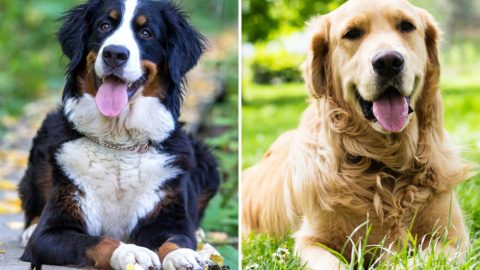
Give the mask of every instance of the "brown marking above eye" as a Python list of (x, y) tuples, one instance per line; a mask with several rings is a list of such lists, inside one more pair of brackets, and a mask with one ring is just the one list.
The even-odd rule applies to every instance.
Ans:
[(115, 20), (117, 20), (119, 16), (119, 14), (117, 10), (111, 10), (109, 14), (109, 17)]
[(136, 22), (138, 26), (142, 26), (146, 24), (147, 20), (147, 17), (143, 15), (141, 15), (137, 17)]

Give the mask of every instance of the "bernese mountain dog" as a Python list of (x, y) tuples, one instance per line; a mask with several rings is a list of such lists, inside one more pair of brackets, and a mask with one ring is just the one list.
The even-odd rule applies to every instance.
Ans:
[(220, 182), (215, 159), (205, 146), (182, 131), (178, 118), (184, 90), (184, 75), (196, 64), (206, 47), (206, 39), (190, 25), (184, 12), (175, 4), (169, 1), (137, 0), (91, 0), (72, 9), (64, 15), (58, 36), (63, 52), (69, 59), (62, 102), (58, 110), (47, 116), (33, 141), (27, 170), (19, 186), (20, 195), (27, 220), (22, 240), (26, 248), (20, 259), (31, 262), (32, 269), (41, 269), (42, 264), (67, 265), (105, 269), (125, 269), (129, 264), (146, 269), (203, 269), (208, 260), (194, 251), (196, 247), (195, 233), (208, 202), (217, 191)]

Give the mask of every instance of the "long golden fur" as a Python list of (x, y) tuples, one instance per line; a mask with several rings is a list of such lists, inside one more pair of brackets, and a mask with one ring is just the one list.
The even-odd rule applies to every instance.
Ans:
[[(292, 232), (296, 241), (296, 250), (311, 269), (338, 269), (339, 260), (317, 244), (321, 243), (334, 250), (341, 251), (349, 235), (356, 241), (364, 237), (365, 229), (353, 231), (368, 219), (372, 229), (368, 238), (368, 244), (376, 244), (384, 240), (386, 244), (403, 242), (409, 229), (419, 239), (424, 239), (422, 248), (428, 246), (433, 231), (446, 233), (452, 248), (457, 247), (464, 251), (468, 245), (468, 235), (459, 206), (453, 191), (454, 186), (470, 176), (470, 164), (462, 160), (450, 142), (443, 128), (441, 96), (438, 87), (440, 70), (438, 56), (439, 31), (432, 17), (425, 11), (402, 0), (350, 0), (338, 9), (326, 15), (315, 18), (309, 23), (309, 30), (312, 34), (308, 58), (303, 67), (306, 85), (312, 97), (311, 103), (302, 116), (298, 128), (281, 135), (259, 163), (244, 171), (242, 181), (243, 233), (262, 232), (274, 236), (283, 236)], [(363, 97), (375, 96), (381, 87), (374, 84), (370, 65), (372, 54), (385, 49), (394, 49), (401, 52), (405, 58), (402, 94), (411, 95), (411, 102), (414, 112), (409, 115), (403, 129), (398, 132), (386, 132), (379, 124), (364, 117), (354, 91)], [(354, 41), (342, 39), (342, 35), (353, 27), (363, 28), (366, 34)], [(398, 31), (398, 23), (406, 19), (416, 27), (410, 34)], [(349, 258), (349, 245), (343, 255)]]

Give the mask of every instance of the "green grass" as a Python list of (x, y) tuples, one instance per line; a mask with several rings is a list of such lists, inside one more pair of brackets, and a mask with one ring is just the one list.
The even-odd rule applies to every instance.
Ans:
[(302, 84), (293, 84), (269, 86), (252, 84), (250, 85), (244, 85), (244, 89), (242, 97), (242, 161), (244, 169), (260, 159), (269, 146), (274, 140), (279, 135), (286, 130), (293, 128), (297, 125), (301, 112), (306, 108), (307, 94)]
[[(296, 127), (301, 114), (307, 105), (307, 93), (303, 84), (295, 84), (261, 86), (253, 84), (245, 84), (243, 92), (242, 150), (243, 162), (243, 169), (258, 161), (269, 146), (282, 132)], [(447, 70), (442, 81), (442, 92), (444, 103), (444, 113), (445, 127), (454, 143), (462, 148), (464, 157), (478, 164), (480, 160), (480, 123), (479, 119), (480, 105), (480, 78), (468, 76), (468, 80), (455, 80), (455, 70)], [(471, 250), (465, 262), (455, 264), (448, 262), (442, 254), (435, 254), (428, 256), (416, 256), (417, 269), (480, 269), (478, 253), (480, 249), (480, 200), (478, 196), (480, 192), (480, 176), (476, 176), (460, 185), (457, 189), (457, 193), (470, 230), (471, 238)], [(294, 255), (292, 238), (272, 239), (264, 235), (250, 235), (243, 240), (242, 251), (242, 265), (251, 269), (301, 269), (299, 260)], [(407, 256), (406, 252), (399, 252), (386, 264), (380, 265), (378, 269), (413, 269), (406, 267)], [(294, 267), (286, 267), (278, 262), (273, 255), (277, 249), (287, 247), (290, 254), (288, 258)], [(367, 248), (362, 245), (356, 255), (357, 261), (361, 260)], [(353, 263), (347, 267), (354, 269)]]

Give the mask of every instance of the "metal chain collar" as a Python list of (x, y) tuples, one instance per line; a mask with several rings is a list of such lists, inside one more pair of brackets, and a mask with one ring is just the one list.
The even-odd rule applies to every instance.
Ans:
[(85, 137), (91, 141), (96, 143), (102, 146), (112, 149), (122, 151), (133, 151), (142, 154), (148, 151), (151, 145), (150, 141), (142, 145), (137, 145), (126, 147), (122, 147), (117, 145), (111, 144), (104, 142), (102, 142), (95, 138), (85, 135)]

